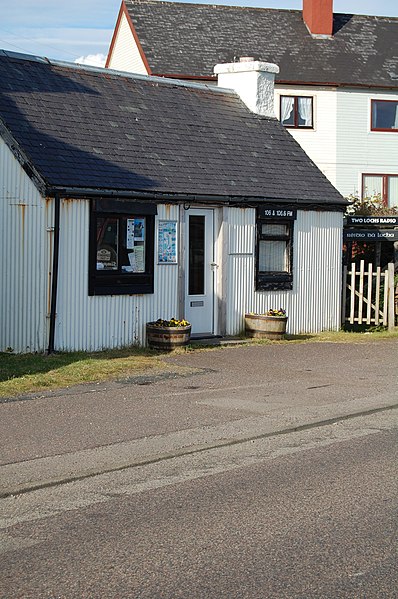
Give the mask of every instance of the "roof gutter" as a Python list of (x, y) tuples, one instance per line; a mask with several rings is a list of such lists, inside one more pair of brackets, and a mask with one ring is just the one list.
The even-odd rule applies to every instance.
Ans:
[[(384, 90), (388, 90), (397, 91), (397, 85), (392, 84), (390, 85), (384, 85), (364, 83), (354, 83), (330, 81), (314, 81), (292, 80), (283, 79), (277, 76), (275, 80), (275, 85), (309, 86), (320, 86), (329, 87), (350, 88)], [(164, 78), (188, 81), (214, 82), (218, 80), (216, 76), (210, 76), (192, 75), (168, 73), (153, 73), (153, 76)]]
[(168, 203), (172, 202), (177, 203), (203, 203), (243, 205), (256, 204), (265, 202), (290, 205), (296, 205), (307, 206), (316, 204), (318, 208), (322, 206), (328, 208), (334, 205), (344, 207), (349, 204), (341, 195), (341, 199), (334, 199), (329, 203), (318, 203), (309, 199), (282, 198), (267, 196), (243, 196), (225, 195), (173, 193), (156, 191), (110, 190), (88, 188), (66, 187), (53, 187), (47, 189), (47, 194), (55, 197), (57, 194), (62, 197), (75, 199), (110, 198), (132, 199), (157, 203)]

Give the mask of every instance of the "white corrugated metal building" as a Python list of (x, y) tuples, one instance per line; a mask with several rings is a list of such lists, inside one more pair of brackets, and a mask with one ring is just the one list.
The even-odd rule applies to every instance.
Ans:
[(222, 85), (218, 88), (101, 70), (1, 52), (0, 72), (5, 90), (0, 101), (0, 216), (2, 261), (0, 295), (0, 351), (95, 350), (145, 343), (145, 323), (159, 318), (184, 317), (192, 323), (193, 335), (236, 335), (243, 330), (245, 313), (282, 307), (287, 309), (289, 333), (307, 333), (340, 328), (342, 226), (345, 201), (273, 116), (273, 80), (276, 66), (255, 62), (218, 66)]

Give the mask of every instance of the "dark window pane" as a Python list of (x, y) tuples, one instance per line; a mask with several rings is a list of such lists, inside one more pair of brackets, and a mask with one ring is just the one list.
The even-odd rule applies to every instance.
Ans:
[(97, 270), (118, 270), (118, 220), (115, 218), (97, 218), (97, 249), (96, 266)]
[(373, 128), (380, 129), (398, 129), (398, 102), (380, 101), (372, 101), (372, 120)]
[(286, 96), (281, 96), (281, 122), (285, 125), (290, 126), (294, 126), (294, 97)]
[(189, 218), (189, 258), (188, 281), (188, 289), (189, 295), (203, 295), (205, 291), (205, 217), (190, 215)]

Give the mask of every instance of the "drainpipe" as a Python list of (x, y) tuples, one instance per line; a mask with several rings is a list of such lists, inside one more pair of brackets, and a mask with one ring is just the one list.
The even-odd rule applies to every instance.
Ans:
[(54, 198), (54, 238), (53, 257), (52, 278), (51, 299), (49, 333), (49, 340), (47, 353), (50, 354), (54, 352), (55, 329), (56, 313), (57, 290), (58, 284), (59, 247), (60, 227), (60, 197), (58, 193), (55, 193)]

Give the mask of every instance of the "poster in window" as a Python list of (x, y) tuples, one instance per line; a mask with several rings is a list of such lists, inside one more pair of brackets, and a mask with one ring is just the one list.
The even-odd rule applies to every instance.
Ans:
[(126, 242), (126, 249), (133, 249), (137, 242), (143, 242), (145, 239), (145, 218), (137, 218), (133, 219), (127, 219)]
[(142, 245), (135, 245), (134, 254), (134, 272), (145, 272), (144, 248), (144, 246)]
[(177, 264), (177, 221), (159, 221), (158, 230), (158, 263), (163, 264)]
[(134, 224), (135, 220), (133, 219), (127, 219), (126, 243), (126, 248), (129, 249), (134, 249)]
[(134, 240), (137, 241), (144, 241), (145, 231), (145, 219), (143, 218), (138, 218), (134, 219)]
[(125, 246), (127, 250), (132, 250), (127, 253), (129, 264), (124, 265), (122, 268), (125, 272), (132, 272), (136, 273), (141, 272), (145, 272), (145, 218), (135, 218), (133, 219), (127, 219), (126, 228), (126, 241)]

